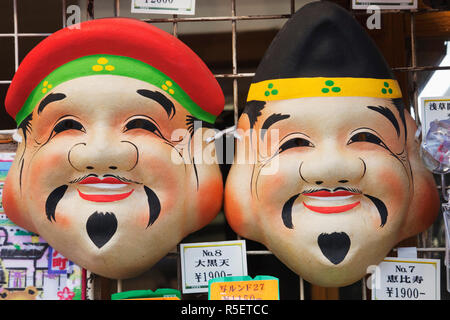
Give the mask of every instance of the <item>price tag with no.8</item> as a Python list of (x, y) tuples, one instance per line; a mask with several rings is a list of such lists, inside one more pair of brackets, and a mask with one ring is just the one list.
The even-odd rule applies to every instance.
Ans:
[(210, 242), (200, 243), (180, 244), (181, 265), (182, 277), (182, 289), (183, 293), (193, 293), (208, 292), (208, 280), (215, 278), (234, 276), (247, 276), (246, 248), (244, 240), (236, 240), (234, 241)]
[(132, 0), (131, 13), (143, 13), (166, 14), (178, 14), (195, 15), (195, 0)]

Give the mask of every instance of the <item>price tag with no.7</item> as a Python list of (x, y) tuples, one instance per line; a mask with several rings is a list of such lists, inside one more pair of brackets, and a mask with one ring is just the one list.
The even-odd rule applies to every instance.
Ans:
[(372, 300), (440, 300), (440, 260), (436, 259), (421, 259), (405, 258), (387, 257), (379, 264), (375, 272), (372, 276)]

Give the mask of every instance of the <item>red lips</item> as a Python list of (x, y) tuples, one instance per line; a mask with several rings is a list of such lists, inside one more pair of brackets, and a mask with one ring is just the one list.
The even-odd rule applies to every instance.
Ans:
[(126, 193), (116, 194), (85, 194), (83, 193), (79, 190), (77, 190), (81, 198), (85, 200), (96, 202), (110, 202), (122, 200), (130, 196), (134, 189), (132, 189), (132, 190)]
[[(304, 196), (308, 196), (315, 199), (320, 201), (320, 198), (323, 198), (322, 202), (328, 202), (341, 201), (349, 199), (353, 196), (358, 195), (358, 193), (356, 193), (344, 190), (341, 190), (333, 192), (326, 190), (321, 190), (303, 194)], [(309, 205), (304, 202), (303, 203), (306, 208), (312, 211), (323, 214), (327, 214), (340, 213), (348, 211), (354, 208), (360, 204), (360, 200), (352, 203), (344, 205), (334, 206), (315, 206)], [(339, 197), (346, 197), (344, 198), (337, 198)], [(331, 199), (335, 197), (337, 199)]]
[(329, 197), (346, 196), (357, 195), (357, 193), (355, 193), (347, 191), (339, 190), (341, 191), (332, 192), (324, 190), (322, 190), (318, 191), (309, 193), (302, 194), (307, 196), (324, 197)]
[(96, 184), (100, 183), (109, 184), (130, 184), (125, 182), (119, 180), (119, 179), (112, 177), (107, 177), (103, 179), (100, 179), (97, 177), (90, 176), (82, 180), (79, 184)]
[(319, 213), (326, 214), (340, 213), (351, 210), (352, 209), (361, 203), (359, 201), (354, 203), (346, 205), (340, 206), (325, 207), (313, 206), (308, 205), (304, 202), (303, 201), (304, 206), (312, 211)]
[(97, 193), (85, 193), (77, 189), (79, 196), (83, 199), (88, 201), (99, 202), (110, 202), (122, 200), (128, 197), (133, 193), (134, 189), (130, 191), (124, 192), (123, 188), (124, 188), (131, 183), (124, 182), (114, 177), (106, 177), (102, 179), (94, 176), (89, 176), (78, 182), (78, 184), (90, 189), (98, 189)]

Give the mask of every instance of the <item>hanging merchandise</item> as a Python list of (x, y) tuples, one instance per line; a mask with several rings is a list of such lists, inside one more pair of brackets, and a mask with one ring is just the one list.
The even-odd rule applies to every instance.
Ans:
[[(3, 198), (5, 212), (12, 221), (29, 231), (38, 234), (65, 257), (95, 274), (118, 279), (133, 277), (147, 270), (169, 252), (187, 235), (201, 228), (212, 220), (222, 207), (223, 183), (217, 161), (194, 158), (194, 146), (204, 147), (207, 129), (198, 123), (212, 124), (224, 108), (224, 97), (219, 85), (211, 72), (195, 53), (175, 37), (145, 22), (124, 18), (108, 18), (84, 22), (77, 26), (58, 31), (41, 42), (23, 60), (10, 85), (5, 102), (7, 112), (16, 120), (22, 140), (18, 147), (17, 154), (6, 181)], [(206, 151), (204, 157), (214, 154)]]
[(431, 225), (439, 212), (439, 199), (433, 176), (422, 164), (414, 137), (416, 124), (404, 107), (400, 88), (390, 68), (376, 46), (362, 27), (345, 9), (331, 2), (317, 1), (306, 5), (292, 15), (274, 39), (258, 67), (249, 90), (246, 107), (238, 122), (237, 131), (242, 138), (237, 141), (236, 158), (228, 176), (225, 189), (225, 211), (228, 222), (236, 232), (246, 238), (261, 242), (292, 270), (309, 282), (323, 287), (337, 287), (351, 284), (364, 277), (369, 266), (377, 266), (398, 242), (421, 232)]
[[(446, 271), (447, 277), (447, 291), (450, 292), (450, 200), (449, 203), (444, 204), (442, 205), (443, 209), (443, 217), (445, 228), (445, 241), (446, 245), (445, 258), (445, 264), (447, 272)], [(448, 193), (449, 197), (450, 195), (450, 190)]]
[(421, 144), (421, 156), (426, 167), (431, 171), (437, 174), (444, 174), (449, 172), (450, 168), (450, 119), (445, 119), (443, 120), (434, 120), (429, 125), (429, 129)]

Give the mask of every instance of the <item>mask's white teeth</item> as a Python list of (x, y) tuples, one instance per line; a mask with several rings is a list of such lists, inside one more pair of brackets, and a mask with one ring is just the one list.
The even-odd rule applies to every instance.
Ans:
[(123, 188), (127, 186), (127, 184), (114, 184), (102, 183), (98, 183), (96, 184), (84, 184), (83, 186), (92, 188), (101, 189), (118, 189)]
[(350, 196), (344, 196), (326, 197), (308, 196), (306, 197), (313, 199), (327, 201), (336, 201), (349, 199), (350, 198), (354, 196), (352, 195), (348, 195)]

